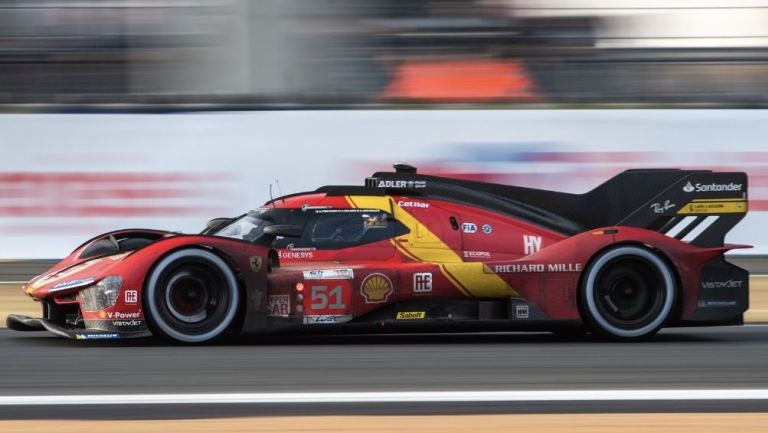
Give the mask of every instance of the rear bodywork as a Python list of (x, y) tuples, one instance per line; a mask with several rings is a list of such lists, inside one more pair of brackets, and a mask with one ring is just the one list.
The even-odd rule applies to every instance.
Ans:
[(30, 281), (23, 290), (42, 305), (42, 318), (9, 316), (8, 327), (19, 330), (47, 329), (65, 337), (86, 339), (152, 336), (152, 324), (147, 322), (143, 294), (151, 268), (164, 256), (186, 247), (211, 251), (226, 261), (237, 277), (243, 300), (234, 329), (237, 334), (350, 327), (357, 329), (491, 329), (554, 330), (582, 325), (584, 319), (579, 300), (585, 270), (599, 252), (618, 245), (636, 245), (653, 251), (672, 267), (678, 288), (674, 311), (664, 326), (726, 325), (741, 324), (748, 305), (748, 272), (726, 261), (724, 253), (738, 246), (724, 244), (725, 235), (747, 213), (747, 179), (745, 174), (678, 170), (631, 170), (620, 174), (586, 194), (573, 194), (421, 175), (408, 166), (394, 172), (376, 173), (361, 186), (329, 186), (272, 200), (253, 215), (264, 220), (283, 211), (300, 231), (289, 237), (251, 239), (210, 229), (197, 236), (150, 230), (125, 230), (104, 234), (86, 242), (48, 272)]

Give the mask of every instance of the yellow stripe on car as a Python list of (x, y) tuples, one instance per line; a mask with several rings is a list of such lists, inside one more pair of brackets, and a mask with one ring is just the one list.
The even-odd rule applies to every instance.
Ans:
[(442, 273), (460, 291), (466, 296), (487, 298), (502, 297), (519, 297), (518, 293), (499, 276), (491, 271), (483, 262), (464, 262), (459, 254), (451, 248), (423, 224), (405, 210), (395, 205), (390, 196), (346, 196), (348, 202), (353, 208), (377, 209), (387, 212), (394, 212), (394, 217), (409, 229), (410, 233), (396, 237), (391, 241), (395, 247), (407, 257), (423, 262), (438, 264)]

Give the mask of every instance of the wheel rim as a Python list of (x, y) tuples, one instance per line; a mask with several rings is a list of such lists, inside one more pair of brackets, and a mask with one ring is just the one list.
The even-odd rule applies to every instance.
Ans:
[(614, 260), (608, 263), (598, 275), (596, 280), (595, 295), (596, 304), (603, 317), (617, 327), (631, 329), (644, 325), (657, 316), (663, 304), (665, 293), (662, 279), (660, 274), (652, 265), (640, 258)]
[(206, 275), (195, 275), (206, 273), (200, 271), (196, 273), (188, 270), (182, 270), (174, 275), (167, 281), (166, 300), (166, 306), (173, 317), (180, 321), (187, 323), (197, 323), (207, 319), (210, 310), (214, 310), (221, 294), (216, 281)]
[(675, 298), (676, 286), (672, 272), (667, 264), (658, 256), (649, 250), (634, 246), (625, 246), (612, 249), (598, 256), (585, 273), (584, 288), (584, 298), (589, 315), (594, 323), (605, 332), (621, 338), (637, 338), (653, 333), (661, 327), (671, 312)]

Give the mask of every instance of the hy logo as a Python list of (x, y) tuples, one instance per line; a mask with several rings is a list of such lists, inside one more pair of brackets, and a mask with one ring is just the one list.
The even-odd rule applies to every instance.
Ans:
[(686, 185), (683, 187), (683, 191), (688, 193), (693, 192), (695, 188), (694, 187), (689, 180)]

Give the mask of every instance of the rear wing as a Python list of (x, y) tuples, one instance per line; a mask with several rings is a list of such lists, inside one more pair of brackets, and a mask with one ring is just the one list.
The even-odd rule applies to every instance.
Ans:
[[(626, 201), (636, 208), (618, 221), (616, 225), (644, 227), (697, 246), (706, 247), (723, 246), (725, 236), (746, 214), (748, 209), (747, 182), (747, 173), (739, 172), (683, 171), (638, 170), (625, 172), (614, 178), (617, 182), (611, 189), (620, 189), (622, 201)], [(639, 204), (641, 200), (632, 200), (632, 195), (637, 194), (644, 198), (651, 190), (653, 195)]]

